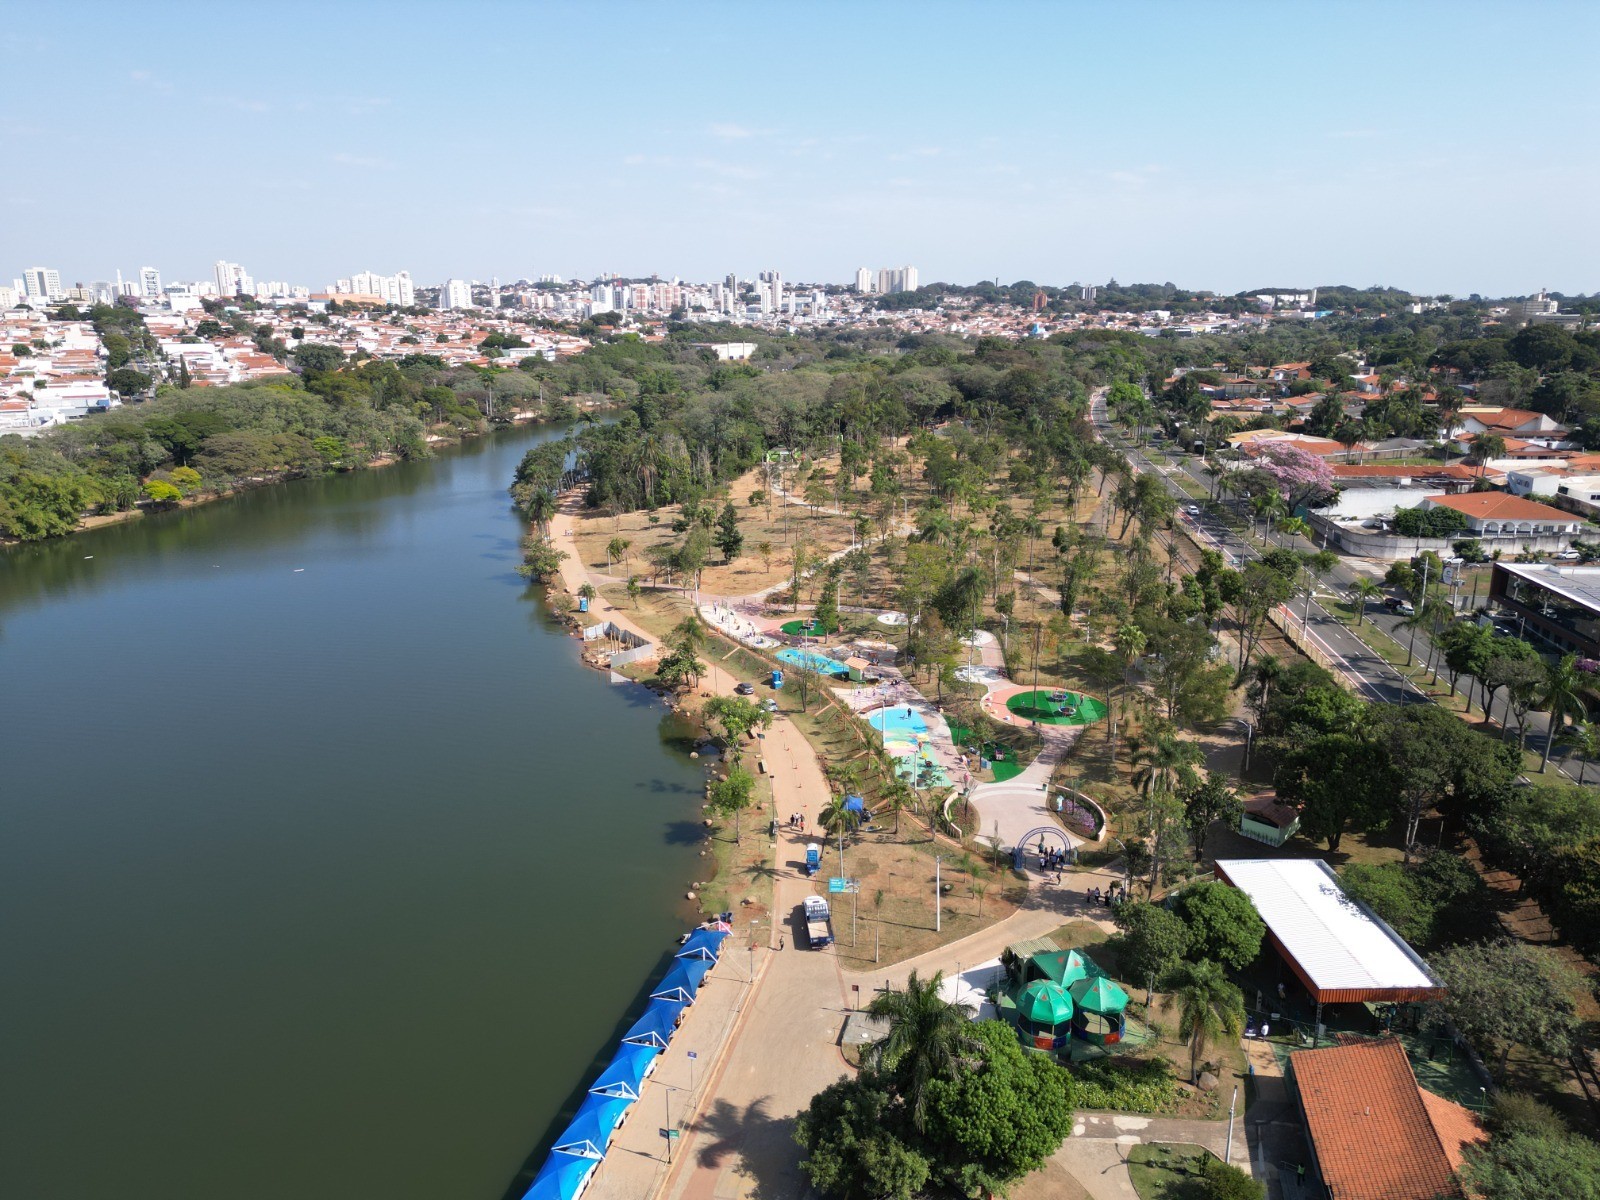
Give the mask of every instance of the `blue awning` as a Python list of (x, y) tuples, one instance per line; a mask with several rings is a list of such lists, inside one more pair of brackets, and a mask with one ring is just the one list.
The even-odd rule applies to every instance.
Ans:
[(676, 1029), (678, 1017), (686, 1006), (685, 1001), (663, 998), (652, 1000), (645, 1011), (623, 1036), (622, 1043), (653, 1046), (659, 1049), (665, 1048)]
[(643, 1080), (651, 1068), (659, 1052), (658, 1048), (632, 1044), (624, 1044), (619, 1047), (612, 1061), (589, 1089), (591, 1093), (637, 1100)]
[(709, 928), (700, 928), (691, 933), (676, 954), (678, 958), (698, 957), (714, 961), (719, 957), (721, 945), (728, 935), (726, 931), (721, 931)]
[(596, 1165), (596, 1160), (562, 1153), (551, 1153), (522, 1200), (573, 1200), (578, 1196)]
[(591, 1094), (586, 1098), (566, 1130), (555, 1141), (552, 1151), (597, 1160), (603, 1158), (612, 1135), (634, 1101), (628, 1098)]
[(693, 958), (678, 958), (663, 980), (650, 994), (651, 999), (664, 998), (692, 1002), (703, 978), (712, 965), (709, 960)]
[(864, 813), (865, 807), (863, 797), (855, 795), (850, 795), (845, 797), (844, 802), (846, 810), (860, 814)]

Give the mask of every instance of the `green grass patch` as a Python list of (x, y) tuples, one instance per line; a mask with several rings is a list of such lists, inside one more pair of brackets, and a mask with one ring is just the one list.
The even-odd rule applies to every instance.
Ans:
[(1205, 1166), (1214, 1156), (1205, 1148), (1192, 1144), (1149, 1142), (1132, 1146), (1127, 1155), (1130, 1180), (1141, 1200), (1187, 1200), (1191, 1197), (1205, 1194), (1201, 1187)]
[(993, 778), (995, 782), (1005, 782), (1018, 776), (1023, 772), (1024, 768), (1014, 757), (995, 761), (992, 767)]

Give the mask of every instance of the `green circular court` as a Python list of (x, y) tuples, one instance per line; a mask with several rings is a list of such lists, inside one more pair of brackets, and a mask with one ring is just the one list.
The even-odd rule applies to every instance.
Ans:
[(1103, 719), (1106, 715), (1105, 703), (1088, 696), (1062, 690), (1037, 689), (1018, 693), (1005, 700), (1007, 710), (1023, 719), (1053, 726), (1087, 725)]
[(790, 620), (780, 626), (782, 633), (791, 636), (826, 636), (838, 632), (840, 626), (838, 622), (824, 623), (814, 618)]

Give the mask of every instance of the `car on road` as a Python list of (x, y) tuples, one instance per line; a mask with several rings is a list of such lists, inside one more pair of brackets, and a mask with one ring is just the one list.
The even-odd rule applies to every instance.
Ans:
[(743, 696), (748, 696), (754, 694), (755, 690), (755, 686), (748, 682), (740, 682), (734, 689), (737, 694)]
[(776, 701), (772, 698), (768, 698), (763, 701), (763, 708), (769, 713), (775, 714), (779, 711), (779, 707)]
[(1185, 507), (1185, 512), (1192, 517), (1198, 517), (1202, 514), (1199, 505), (1191, 504)]
[(1578, 561), (1581, 557), (1580, 551), (1569, 549), (1557, 553), (1553, 556), (1556, 560), (1563, 561)]
[(1401, 597), (1391, 595), (1383, 597), (1383, 605), (1388, 611), (1406, 616), (1414, 615), (1415, 608), (1411, 602)]

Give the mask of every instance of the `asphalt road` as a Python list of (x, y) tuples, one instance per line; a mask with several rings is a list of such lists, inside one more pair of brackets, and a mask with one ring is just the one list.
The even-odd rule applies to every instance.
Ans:
[[(1298, 595), (1288, 606), (1297, 625), (1303, 624), (1309, 639), (1331, 658), (1359, 695), (1370, 700), (1391, 703), (1429, 702), (1429, 698), (1315, 599), (1307, 606), (1304, 595)], [(1222, 552), (1234, 567), (1261, 556), (1261, 549), (1244, 535), (1234, 531), (1202, 501), (1195, 500), (1174, 477), (1182, 475), (1209, 492), (1211, 483), (1198, 459), (1178, 452), (1179, 465), (1164, 467), (1151, 461), (1141, 450), (1129, 444), (1112, 425), (1104, 403), (1104, 390), (1097, 390), (1091, 398), (1091, 419), (1098, 436), (1124, 453), (1137, 472), (1157, 474), (1180, 503), (1180, 517), (1196, 534), (1199, 541)], [(1406, 647), (1414, 636), (1416, 656), (1425, 660), (1432, 646), (1425, 631), (1405, 628), (1402, 619), (1373, 603), (1365, 617)], [(1364, 570), (1342, 556), (1339, 565), (1318, 583), (1317, 597), (1345, 597), (1351, 584), (1359, 577), (1379, 578), (1369, 564)], [(1542, 753), (1549, 723), (1543, 713), (1529, 712), (1527, 746)], [(1302, 537), (1283, 537), (1282, 543), (1301, 552), (1319, 549)], [(1566, 764), (1553, 755), (1550, 766), (1576, 780), (1578, 763)], [(1188, 512), (1190, 505), (1200, 508), (1198, 515)]]

